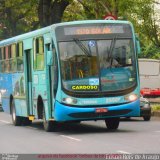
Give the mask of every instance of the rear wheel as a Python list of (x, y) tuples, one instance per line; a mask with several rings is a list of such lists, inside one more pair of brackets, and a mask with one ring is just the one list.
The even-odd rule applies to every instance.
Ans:
[(50, 132), (54, 130), (55, 125), (55, 121), (52, 121), (46, 120), (46, 116), (44, 108), (43, 110), (43, 123), (44, 129), (46, 132)]
[(152, 116), (145, 116), (143, 117), (144, 121), (150, 121), (151, 117)]
[(25, 126), (33, 124), (32, 123), (31, 119), (30, 121), (28, 117), (23, 117), (22, 125), (23, 124)]
[(16, 110), (14, 100), (12, 100), (11, 109), (12, 121), (15, 126), (20, 126), (22, 123), (23, 119), (24, 118), (16, 115)]
[(105, 118), (105, 123), (108, 129), (112, 130), (116, 130), (119, 126), (120, 118), (107, 118), (106, 120)]

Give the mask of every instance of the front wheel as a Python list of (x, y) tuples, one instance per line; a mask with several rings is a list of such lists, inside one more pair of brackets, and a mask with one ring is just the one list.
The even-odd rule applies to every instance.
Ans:
[(43, 111), (43, 125), (44, 129), (46, 132), (50, 132), (54, 130), (55, 125), (55, 121), (46, 120), (46, 116), (44, 108)]
[(120, 118), (107, 118), (106, 120), (105, 118), (105, 123), (108, 129), (113, 130), (114, 130), (118, 129), (120, 120)]
[(16, 115), (16, 110), (14, 100), (13, 100), (11, 105), (11, 109), (12, 123), (16, 126), (20, 126), (22, 123), (23, 119), (24, 118)]

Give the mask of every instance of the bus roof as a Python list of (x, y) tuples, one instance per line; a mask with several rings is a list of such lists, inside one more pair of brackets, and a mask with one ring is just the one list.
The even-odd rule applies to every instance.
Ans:
[(86, 23), (87, 24), (96, 23), (94, 24), (99, 23), (108, 23), (123, 24), (128, 24), (132, 25), (131, 22), (127, 21), (117, 20), (85, 20), (81, 21), (76, 21), (64, 22), (55, 24), (39, 29), (37, 29), (37, 30), (26, 33), (10, 38), (9, 38), (5, 40), (0, 41), (0, 47), (14, 43), (18, 42), (16, 41), (21, 41), (28, 38), (33, 37), (35, 37), (42, 34), (49, 32), (59, 26), (69, 25), (78, 24), (82, 24)]

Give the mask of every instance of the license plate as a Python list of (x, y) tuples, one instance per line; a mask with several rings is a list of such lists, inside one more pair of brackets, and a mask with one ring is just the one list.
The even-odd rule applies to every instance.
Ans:
[(97, 113), (101, 113), (108, 112), (108, 109), (104, 108), (96, 108), (95, 111)]

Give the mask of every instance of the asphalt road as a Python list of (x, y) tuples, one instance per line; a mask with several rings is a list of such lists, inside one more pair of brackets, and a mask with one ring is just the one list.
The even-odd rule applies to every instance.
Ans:
[(41, 154), (45, 153), (60, 154), (70, 153), (75, 154), (80, 154), (87, 153), (91, 154), (120, 153), (160, 153), (160, 118), (152, 118), (152, 120), (148, 122), (144, 122), (142, 118), (133, 118), (129, 121), (123, 120), (121, 122), (118, 130), (114, 132), (107, 130), (104, 121), (90, 122), (82, 122), (79, 124), (59, 124), (55, 132), (48, 133), (43, 130), (42, 123), (38, 121), (33, 123), (31, 126), (24, 126), (16, 127), (12, 125), (11, 121), (11, 117), (7, 114), (0, 112), (0, 153), (14, 153), (19, 154), (23, 153), (27, 154), (32, 153)]

